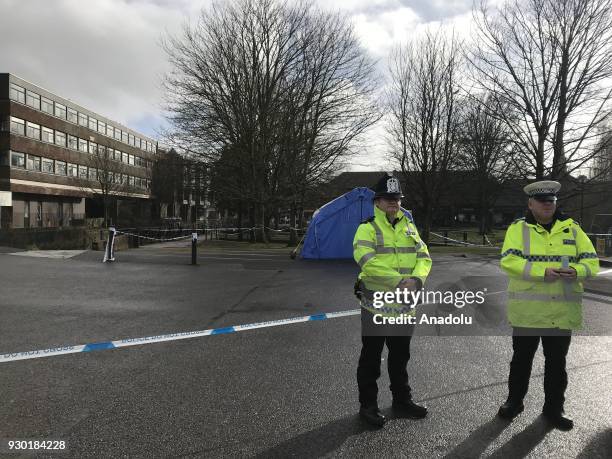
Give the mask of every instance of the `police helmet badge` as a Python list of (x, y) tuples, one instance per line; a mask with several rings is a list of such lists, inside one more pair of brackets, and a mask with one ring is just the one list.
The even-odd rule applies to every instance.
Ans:
[(387, 193), (391, 194), (394, 193), (401, 193), (399, 182), (397, 178), (393, 177), (389, 177), (387, 181)]

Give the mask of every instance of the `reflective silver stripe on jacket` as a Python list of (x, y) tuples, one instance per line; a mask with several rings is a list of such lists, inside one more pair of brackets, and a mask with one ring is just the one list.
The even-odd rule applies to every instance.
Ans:
[(527, 280), (531, 280), (531, 271), (533, 266), (532, 262), (527, 262), (525, 265), (522, 275), (523, 279)]
[(415, 253), (417, 248), (413, 247), (390, 247), (378, 246), (375, 248), (377, 254), (382, 254), (405, 253)]
[(374, 249), (376, 248), (376, 244), (374, 242), (366, 240), (357, 240), (353, 245), (354, 248), (357, 248), (359, 246), (366, 247)]
[(370, 221), (372, 222), (369, 222), (373, 227), (375, 231), (376, 235), (376, 245), (379, 246), (384, 246), (384, 239), (382, 231), (378, 225), (375, 221)]
[(417, 258), (424, 259), (431, 259), (429, 255), (425, 252), (420, 252), (418, 253), (417, 254)]
[(508, 298), (516, 300), (537, 301), (565, 302), (573, 302), (580, 303), (582, 300), (582, 294), (580, 293), (552, 295), (540, 293), (518, 292), (508, 292)]
[(398, 270), (399, 274), (411, 274), (413, 272), (413, 268), (403, 268), (399, 267)]
[(371, 259), (377, 255), (373, 252), (371, 252), (363, 255), (358, 261), (359, 266), (362, 267)]
[(529, 228), (528, 224), (524, 221), (523, 222), (522, 228), (523, 244), (523, 256), (527, 256), (531, 254), (530, 247), (530, 235)]

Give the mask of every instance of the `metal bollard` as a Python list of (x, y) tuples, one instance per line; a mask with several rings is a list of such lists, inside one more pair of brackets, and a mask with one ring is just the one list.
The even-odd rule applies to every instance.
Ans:
[(448, 245), (448, 233), (449, 235), (448, 231), (444, 231), (444, 245)]
[(114, 227), (110, 227), (109, 230), (107, 244), (106, 244), (103, 262), (110, 262), (115, 261), (114, 254), (114, 241), (116, 234), (116, 230)]
[(463, 242), (466, 242), (467, 244), (468, 237), (467, 232), (463, 232)]
[(192, 234), (192, 251), (191, 264), (193, 265), (197, 265), (197, 246), (198, 236), (197, 232), (193, 233)]

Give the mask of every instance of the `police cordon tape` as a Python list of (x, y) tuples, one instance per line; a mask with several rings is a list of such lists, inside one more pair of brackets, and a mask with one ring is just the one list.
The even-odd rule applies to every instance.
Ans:
[[(192, 265), (196, 265), (197, 253), (196, 255), (198, 234), (209, 232), (229, 231), (236, 232), (247, 232), (257, 230), (261, 230), (262, 227), (239, 228), (235, 227), (220, 228), (170, 229), (145, 229), (141, 230), (150, 232), (157, 231), (161, 232), (170, 231), (190, 231), (191, 234), (170, 238), (156, 238), (117, 229), (113, 227), (109, 227), (108, 241), (104, 252), (103, 263), (113, 261), (115, 261), (114, 254), (114, 246), (116, 235), (122, 235), (154, 241), (161, 242), (169, 242), (190, 239), (192, 240)], [(265, 229), (277, 232), (285, 232), (288, 230), (300, 231), (298, 228), (289, 228), (281, 230), (277, 230), (268, 227), (264, 227)], [(295, 258), (293, 252), (291, 257)], [(304, 232), (303, 240), (306, 233)], [(302, 241), (297, 245), (299, 246)]]
[(431, 234), (442, 239), (458, 244), (461, 246), (479, 247), (482, 248), (501, 248), (497, 246), (493, 246), (486, 235), (485, 236), (486, 239), (489, 245), (482, 245), (470, 243), (464, 241), (460, 241), (447, 237), (444, 236), (434, 232), (429, 233)]
[(144, 344), (179, 340), (206, 336), (235, 333), (248, 330), (278, 326), (288, 324), (324, 320), (361, 314), (359, 309), (317, 314), (306, 316), (269, 321), (210, 329), (151, 336), (138, 338), (128, 338), (119, 340), (57, 347), (39, 350), (0, 354), (0, 363), (48, 357), (60, 355), (114, 349)]
[[(0, 354), (0, 363), (21, 360), (33, 359), (60, 355), (113, 349), (144, 344), (179, 340), (213, 335), (228, 334), (254, 329), (271, 327), (289, 324), (313, 321), (320, 321), (328, 319), (359, 315), (362, 308), (290, 318), (224, 327), (212, 329), (175, 333), (137, 338), (129, 338), (118, 340), (77, 345), (72, 345), (22, 352)], [(484, 296), (491, 296), (507, 292), (503, 290), (494, 292), (487, 292)], [(420, 303), (419, 308), (434, 304), (432, 303)]]

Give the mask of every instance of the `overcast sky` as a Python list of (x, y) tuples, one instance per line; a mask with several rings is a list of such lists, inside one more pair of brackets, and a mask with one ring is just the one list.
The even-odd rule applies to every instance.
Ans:
[[(165, 55), (159, 45), (160, 36), (165, 33), (176, 34), (184, 22), (195, 19), (202, 8), (209, 6), (210, 0), (0, 0), (0, 29), (3, 35), (0, 50), (0, 72), (12, 73), (46, 89), (156, 139), (157, 130), (163, 123), (160, 82), (165, 72), (169, 69)], [(317, 0), (322, 8), (344, 11), (350, 16), (364, 47), (384, 64), (391, 46), (408, 39), (419, 29), (442, 23), (451, 24), (461, 32), (470, 27), (472, 0)], [(364, 153), (351, 166), (351, 170), (386, 169), (381, 125), (370, 132)]]

